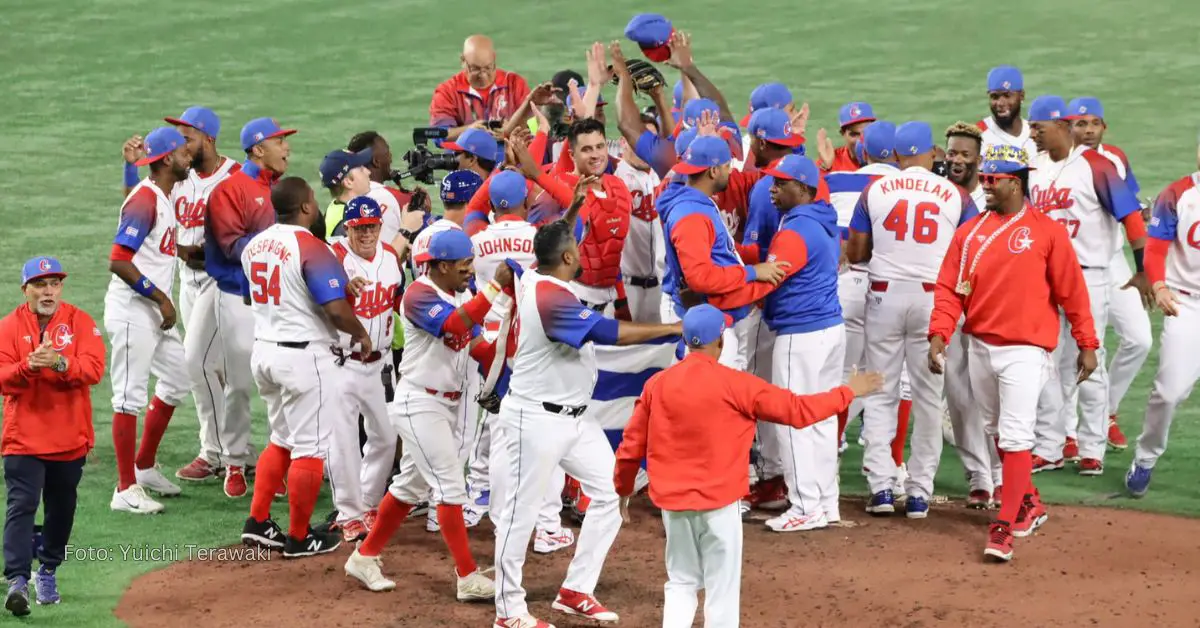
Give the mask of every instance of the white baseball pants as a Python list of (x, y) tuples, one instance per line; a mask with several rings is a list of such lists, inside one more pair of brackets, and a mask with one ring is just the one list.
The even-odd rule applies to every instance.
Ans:
[(663, 628), (690, 628), (693, 624), (700, 589), (705, 589), (704, 628), (735, 628), (740, 625), (740, 593), (743, 541), (743, 527), (737, 502), (722, 508), (705, 511), (661, 511), (666, 535), (666, 564), (668, 580), (664, 587)]
[(222, 452), (221, 425), (224, 421), (226, 391), (222, 369), (223, 363), (220, 340), (217, 335), (216, 322), (216, 295), (219, 291), (214, 280), (206, 278), (199, 283), (189, 280), (181, 281), (179, 304), (179, 313), (185, 325), (184, 353), (199, 425), (199, 457), (215, 467), (220, 465)]
[(423, 500), (431, 493), (431, 504), (466, 505), (467, 499), (462, 464), (454, 432), (458, 417), (460, 399), (452, 401), (440, 395), (434, 395), (402, 379), (399, 384), (393, 401), (388, 407), (388, 416), (404, 444), (398, 473), (387, 490), (403, 503), (415, 504)]
[(575, 554), (568, 568), (563, 588), (590, 595), (594, 592), (604, 561), (621, 525), (613, 479), (615, 455), (601, 427), (585, 417), (576, 418), (548, 412), (539, 403), (509, 395), (503, 401), (497, 422), (505, 433), (502, 439), (508, 465), (492, 467), (504, 476), (505, 495), (496, 526), (496, 612), (498, 617), (515, 617), (527, 614), (525, 591), (522, 586), (522, 570), (537, 517), (537, 509), (544, 501), (551, 475), (558, 465), (579, 482), (591, 502), (577, 541)]
[(1109, 323), (1121, 341), (1108, 366), (1109, 387), (1108, 400), (1108, 415), (1117, 415), (1120, 404), (1147, 358), (1153, 345), (1153, 338), (1149, 315), (1142, 303), (1140, 295), (1135, 288), (1121, 289), (1132, 276), (1123, 248), (1115, 257), (1109, 269), (1112, 280), (1109, 304)]
[(287, 348), (268, 341), (255, 341), (252, 348), (251, 367), (254, 379), (267, 408), (271, 442), (291, 451), (291, 459), (312, 458), (328, 460), (332, 434), (338, 423), (345, 420), (343, 416), (344, 406), (341, 396), (344, 390), (343, 374), (328, 344), (310, 343), (304, 348)]
[[(789, 513), (815, 516), (823, 511), (831, 522), (840, 520), (838, 477), (838, 442), (836, 421), (822, 421), (803, 429), (780, 425), (775, 426), (781, 433), (780, 441), (783, 445), (784, 478), (787, 485), (790, 505)], [(827, 391), (841, 385), (846, 340), (845, 327), (840, 324), (819, 331), (778, 335), (773, 354), (773, 383), (797, 394), (812, 394)]]
[(113, 391), (111, 404), (114, 412), (139, 415), (149, 402), (149, 386), (151, 374), (156, 378), (155, 395), (168, 405), (178, 406), (191, 389), (185, 366), (183, 343), (176, 327), (166, 331), (106, 317), (104, 323), (111, 345), (111, 357), (109, 375)]
[[(341, 398), (345, 404), (341, 418), (333, 430), (331, 456), (326, 465), (331, 486), (340, 489), (334, 492), (335, 506), (340, 514), (339, 523), (359, 518), (368, 510), (378, 506), (386, 490), (395, 454), (397, 433), (389, 417), (385, 391), (381, 375), (385, 360), (381, 359), (370, 364), (348, 359), (344, 364), (344, 388)], [(357, 417), (363, 415), (367, 440), (361, 452)]]
[[(928, 370), (928, 327), (933, 306), (933, 294), (920, 282), (891, 281), (881, 290), (870, 289), (866, 302), (865, 331), (865, 370), (881, 372), (885, 378), (881, 393), (865, 397), (863, 427), (865, 445), (863, 465), (867, 467), (869, 489), (873, 493), (885, 490), (904, 490), (907, 494), (929, 500), (933, 494), (933, 484), (943, 447), (941, 425), (942, 377)], [(897, 415), (900, 399), (901, 373), (906, 365), (912, 399), (910, 451), (907, 467), (909, 477), (905, 487), (893, 487), (896, 469), (890, 448), (897, 434)]]
[(468, 459), (467, 484), (471, 492), (475, 494), (490, 490), (491, 484), (491, 475), (489, 470), (493, 426), (497, 416), (481, 409), (481, 415), (473, 442), (473, 446)]
[(1164, 317), (1158, 368), (1147, 405), (1143, 430), (1136, 443), (1134, 462), (1140, 466), (1153, 468), (1166, 449), (1169, 431), (1177, 406), (1189, 397), (1196, 382), (1200, 377), (1200, 333), (1200, 296), (1178, 294), (1178, 316)]
[(998, 447), (1005, 452), (1032, 450), (1035, 441), (1034, 428), (1037, 419), (1039, 392), (1048, 383), (1054, 368), (1050, 354), (1042, 348), (1028, 345), (1008, 346), (992, 345), (971, 336), (968, 340), (971, 390), (988, 435), (999, 437)]
[[(844, 374), (847, 379), (855, 367), (865, 371), (865, 335), (866, 299), (868, 291), (868, 276), (866, 272), (854, 269), (847, 269), (838, 276), (838, 297), (842, 308), (844, 322), (846, 329), (846, 354), (844, 362)], [(851, 404), (848, 410), (848, 416), (852, 418), (858, 415), (863, 409), (863, 402), (857, 398)]]
[(955, 441), (955, 445), (967, 475), (970, 490), (982, 490), (992, 493), (995, 487), (1002, 483), (1001, 463), (993, 440), (988, 437), (971, 389), (969, 365), (969, 343), (967, 335), (963, 333), (960, 324), (947, 346), (944, 374), (944, 388)]
[(664, 292), (661, 299), (659, 312), (661, 323), (668, 324), (680, 322), (681, 318), (677, 312), (673, 301), (670, 295)]
[(463, 377), (466, 384), (459, 401), (456, 414), (457, 418), (454, 427), (454, 434), (456, 441), (460, 466), (464, 474), (474, 447), (474, 440), (479, 432), (478, 426), (482, 416), (482, 410), (478, 404), (477, 397), (482, 386), (483, 380), (474, 361), (468, 359)]
[(251, 421), (250, 405), (252, 388), (257, 378), (251, 374), (251, 347), (255, 344), (253, 315), (250, 307), (242, 301), (243, 297), (216, 290), (216, 336), (219, 340), (225, 384), (224, 422), (221, 428), (222, 458), (225, 465), (243, 466), (256, 460), (257, 456), (250, 443)]
[(634, 322), (659, 324), (661, 319), (661, 302), (663, 295), (661, 284), (651, 288), (645, 288), (629, 284), (629, 278), (625, 278), (625, 288), (631, 317)]
[[(747, 367), (747, 371), (767, 381), (772, 380), (772, 362), (776, 336), (763, 321), (761, 309), (754, 307), (747, 317), (747, 340), (749, 349)], [(782, 476), (784, 472), (782, 456), (783, 444), (780, 440), (781, 434), (774, 423), (758, 422), (757, 435), (759, 451), (759, 466), (761, 470), (760, 479), (770, 479)]]
[[(491, 492), (489, 502), (489, 518), (497, 529), (501, 510), (507, 495), (505, 482), (509, 474), (505, 472), (512, 464), (508, 458), (508, 446), (504, 440), (506, 432), (498, 419), (498, 415), (491, 415), (490, 419), (493, 424), (490, 430), (491, 435), (489, 460), (491, 465)], [(561, 466), (557, 466), (550, 474), (545, 494), (537, 514), (535, 529), (558, 533), (562, 527), (561, 512), (563, 508), (562, 492), (565, 485), (566, 475)]]

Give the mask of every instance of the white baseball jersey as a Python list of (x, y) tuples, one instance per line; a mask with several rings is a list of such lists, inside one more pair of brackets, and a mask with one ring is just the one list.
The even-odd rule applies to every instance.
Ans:
[[(506, 258), (511, 258), (527, 271), (537, 261), (533, 251), (533, 240), (538, 228), (512, 213), (500, 216), (495, 223), (490, 224), (471, 238), (475, 255), (474, 264), (476, 287), (482, 287), (492, 280), (498, 268)], [(497, 329), (503, 317), (503, 313), (493, 304), (484, 321), (484, 329)]]
[(533, 402), (546, 402), (569, 406), (586, 405), (591, 398), (597, 377), (597, 371), (594, 347), (586, 339), (589, 332), (603, 317), (580, 302), (567, 283), (535, 271), (524, 273), (520, 281), (516, 326), (517, 348), (512, 363), (510, 394)]
[(388, 187), (381, 183), (372, 181), (367, 196), (378, 202), (381, 208), (381, 217), (382, 221), (380, 237), (381, 241), (390, 244), (397, 236), (401, 227), (401, 214), (404, 209), (394, 189)]
[[(462, 227), (456, 223), (447, 219), (443, 218), (434, 222), (420, 232), (414, 240), (410, 252), (411, 259), (415, 259), (428, 251), (431, 240), (434, 234), (449, 229), (462, 229)], [(414, 275), (419, 276), (425, 274), (425, 264), (414, 264)], [(381, 231), (381, 239), (383, 239), (382, 229)]]
[[(830, 201), (837, 213), (837, 226), (843, 230), (849, 228), (855, 209), (863, 192), (871, 182), (890, 174), (899, 173), (898, 167), (890, 163), (870, 163), (852, 172), (843, 171), (826, 174), (825, 178), (829, 191)], [(866, 270), (866, 264), (853, 264), (851, 268), (862, 271)]]
[[(332, 249), (336, 258), (340, 261), (348, 282), (360, 276), (369, 282), (357, 297), (352, 298), (351, 302), (356, 316), (368, 333), (374, 348), (380, 350), (391, 346), (393, 337), (393, 312), (399, 311), (401, 288), (404, 278), (397, 252), (381, 239), (376, 245), (375, 251), (370, 260), (356, 254), (344, 240), (335, 244)], [(350, 335), (338, 331), (338, 346), (350, 350)]]
[(1020, 135), (1015, 136), (1011, 135), (1002, 129), (991, 115), (976, 124), (982, 132), (982, 155), (986, 156), (988, 148), (995, 145), (1008, 145), (1024, 149), (1031, 159), (1037, 152), (1036, 143), (1032, 140), (1029, 122), (1022, 118)]
[(441, 290), (427, 276), (421, 275), (405, 292), (402, 299), (402, 318), (405, 337), (405, 346), (400, 369), (402, 379), (418, 386), (444, 393), (461, 392), (464, 388), (464, 375), (469, 357), (467, 348), (471, 339), (470, 333), (459, 335), (447, 334), (444, 330), (447, 319), (454, 315), (456, 310), (474, 296), (468, 291), (451, 295)]
[(255, 338), (261, 341), (327, 343), (332, 346), (338, 334), (321, 307), (334, 300), (346, 298), (346, 275), (331, 249), (307, 229), (295, 225), (275, 224), (253, 237), (241, 253), (241, 264), (250, 286), (251, 308), (254, 318)]
[[(641, 171), (634, 168), (624, 161), (619, 161), (613, 173), (625, 183), (631, 194), (632, 210), (630, 225), (620, 263), (622, 275), (629, 277), (661, 277), (662, 272), (658, 265), (659, 258), (665, 259), (665, 253), (660, 244), (656, 247), (655, 226), (661, 228), (654, 210), (654, 192), (660, 183), (660, 178), (652, 171)], [(661, 237), (657, 240), (661, 243)]]
[(1166, 261), (1166, 283), (1172, 289), (1200, 296), (1200, 171), (1173, 182), (1155, 201), (1153, 213), (1148, 232), (1150, 237), (1171, 242)]
[[(159, 187), (146, 178), (131, 190), (121, 209), (114, 245), (133, 251), (132, 262), (141, 274), (151, 281), (166, 295), (172, 295), (176, 257), (176, 240), (177, 220), (169, 199)], [(105, 319), (122, 321), (157, 328), (162, 322), (157, 305), (136, 292), (114, 273), (110, 281), (105, 300)]]
[(957, 227), (978, 214), (975, 204), (965, 190), (948, 180), (920, 167), (912, 167), (872, 182), (861, 195), (850, 224), (851, 230), (872, 235), (872, 251), (868, 269), (871, 281), (917, 281), (935, 283), (943, 260)]
[(970, 191), (970, 196), (976, 207), (979, 212), (985, 211), (986, 207), (986, 194), (981, 183), (977, 183), (974, 189)]
[[(187, 178), (175, 185), (171, 195), (171, 202), (174, 209), (178, 225), (177, 236), (177, 244), (187, 246), (202, 246), (204, 241), (205, 219), (208, 198), (214, 188), (229, 175), (240, 170), (240, 163), (223, 156), (216, 170), (207, 176), (201, 175), (194, 169), (189, 169)], [(181, 282), (197, 287), (210, 278), (203, 269), (196, 270), (188, 267), (180, 259), (179, 264)]]
[(1054, 162), (1048, 152), (1038, 153), (1032, 163), (1034, 168), (1029, 175), (1030, 197), (1033, 207), (1045, 213), (1065, 226), (1074, 246), (1080, 265), (1086, 268), (1106, 268), (1121, 245), (1119, 221), (1131, 213), (1140, 211), (1140, 204), (1119, 174), (1111, 161), (1096, 151), (1085, 146), (1075, 146), (1063, 161)]

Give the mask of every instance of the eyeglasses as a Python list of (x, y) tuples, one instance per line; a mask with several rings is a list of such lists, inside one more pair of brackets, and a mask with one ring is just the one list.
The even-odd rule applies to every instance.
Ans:
[(1005, 179), (1018, 180), (1019, 177), (1009, 174), (980, 174), (979, 177), (981, 184), (986, 185), (994, 185), (1000, 181)]
[(491, 72), (495, 71), (496, 67), (495, 62), (486, 66), (479, 66), (468, 64), (464, 64), (467, 71), (475, 74)]

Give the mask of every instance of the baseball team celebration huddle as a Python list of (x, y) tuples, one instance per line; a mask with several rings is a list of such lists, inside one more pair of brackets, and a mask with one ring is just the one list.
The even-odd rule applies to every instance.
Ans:
[[(1003, 562), (1050, 517), (1033, 476), (1072, 465), (1080, 475), (1103, 475), (1106, 450), (1127, 448), (1117, 411), (1153, 345), (1149, 311), (1164, 313), (1159, 364), (1132, 466), (1118, 470), (1134, 498), (1147, 493), (1175, 411), (1200, 376), (1200, 171), (1185, 176), (1146, 202), (1124, 152), (1105, 142), (1105, 107), (1096, 97), (1027, 96), (1021, 69), (1001, 64), (979, 78), (980, 109), (947, 126), (892, 119), (866, 102), (850, 101), (836, 112), (840, 140), (811, 122), (835, 113), (813, 111), (783, 82), (763, 82), (746, 97), (724, 94), (696, 65), (690, 37), (660, 14), (638, 14), (623, 31), (645, 59), (626, 58), (621, 41), (589, 47), (583, 73), (565, 69), (539, 83), (498, 67), (494, 42), (480, 34), (464, 41), (460, 72), (434, 88), (427, 127), (414, 130), (411, 150), (367, 129), (330, 148), (311, 179), (289, 169), (291, 127), (269, 116), (242, 125), (234, 158), (216, 149), (233, 145), (227, 119), (199, 103), (125, 142), (125, 191), (108, 260), (111, 279), (99, 319), (65, 302), (70, 271), (51, 254), (27, 261), (21, 278), (26, 301), (0, 322), (0, 383), (4, 396), (3, 452), (8, 504), (4, 538), (7, 609), (18, 616), (60, 600), (56, 575), (72, 532), (79, 481), (94, 442), (89, 392), (107, 373), (112, 385), (112, 434), (118, 477), (112, 511), (170, 516), (170, 495), (216, 489), (248, 506), (240, 542), (297, 559), (343, 550), (345, 575), (372, 592), (404, 591), (403, 556), (389, 543), (403, 524), (439, 533), (455, 565), (445, 582), (458, 602), (495, 602), (494, 628), (554, 628), (531, 613), (522, 576), (528, 553), (575, 552), (550, 609), (597, 622), (618, 622), (621, 600), (597, 600), (596, 588), (633, 496), (646, 492), (667, 534), (662, 626), (692, 626), (704, 590), (704, 626), (739, 626), (743, 528), (759, 524), (781, 535), (845, 526), (838, 474), (848, 423), (859, 420), (871, 516), (936, 517), (935, 478), (946, 442), (956, 450), (968, 475), (967, 507), (995, 511), (977, 538), (983, 561)], [(176, 409), (190, 398), (199, 417), (197, 456), (171, 473), (155, 456)], [(487, 519), (494, 529), (494, 555), (472, 555), (468, 534)], [(265, 403), (269, 441), (252, 444), (252, 399)], [(1109, 324), (1121, 340), (1114, 356), (1103, 350)], [(328, 482), (334, 513), (319, 499)]]

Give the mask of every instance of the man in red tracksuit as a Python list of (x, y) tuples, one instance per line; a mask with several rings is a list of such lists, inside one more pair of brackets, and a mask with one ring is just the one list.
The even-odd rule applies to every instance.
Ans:
[(57, 259), (39, 256), (26, 262), (22, 274), (22, 289), (27, 300), (0, 321), (0, 391), (3, 395), (3, 435), (0, 443), (7, 494), (7, 512), (3, 540), (5, 575), (9, 585), (5, 608), (19, 617), (30, 613), (28, 593), (35, 542), (35, 519), (39, 506), (44, 504), (44, 522), (37, 551), (40, 567), (34, 579), (38, 604), (59, 603), (55, 569), (63, 562), (75, 515), (77, 490), (88, 452), (95, 446), (90, 390), (104, 375), (105, 348), (100, 329), (86, 312), (60, 300), (66, 274)]
[(469, 127), (482, 128), (485, 122), (507, 120), (522, 105), (530, 91), (527, 81), (518, 74), (499, 69), (496, 65), (496, 53), (491, 38), (477, 34), (466, 38), (460, 58), (463, 70), (436, 86), (430, 105), (430, 126), (446, 128), (448, 132), (447, 140), (453, 141)]

